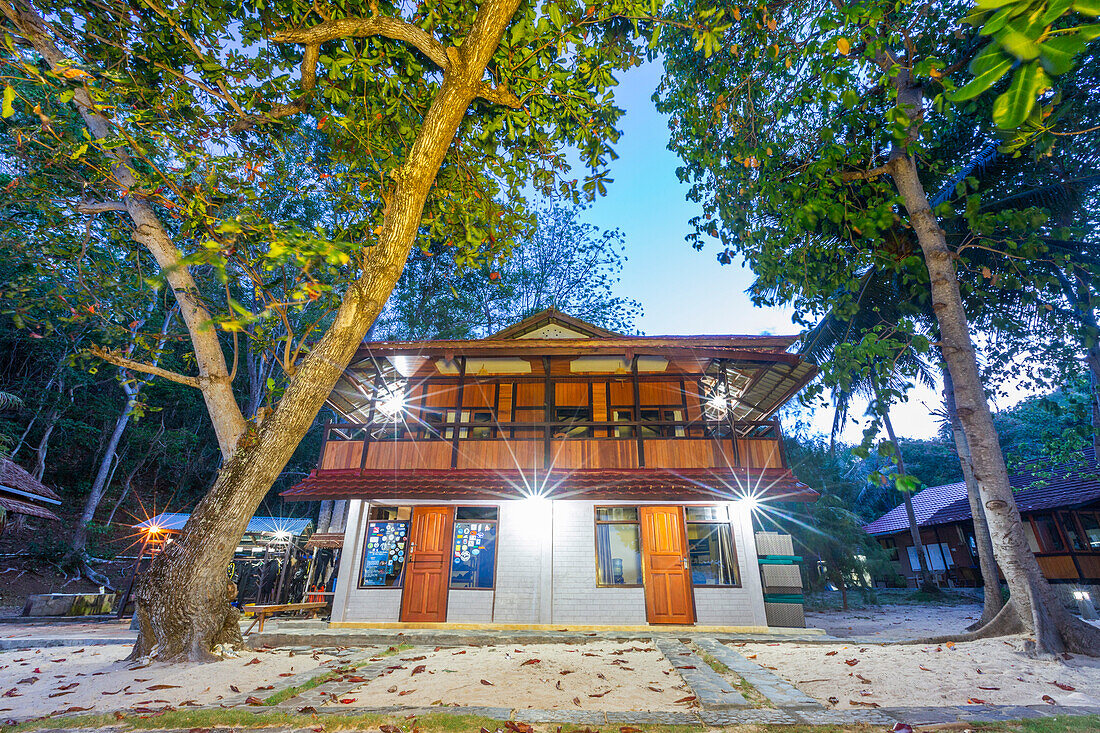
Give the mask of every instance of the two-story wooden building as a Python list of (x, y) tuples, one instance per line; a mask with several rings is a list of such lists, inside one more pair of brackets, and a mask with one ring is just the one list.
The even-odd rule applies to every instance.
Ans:
[(793, 336), (624, 336), (547, 309), (489, 338), (463, 341), (364, 343), (328, 401), (344, 421), (326, 426), (318, 469), (283, 495), (287, 500), (350, 500), (332, 619), (334, 625), (398, 622), (584, 625), (702, 624), (761, 628), (766, 625), (751, 513), (762, 501), (814, 500), (816, 493), (796, 481), (788, 470), (774, 413), (815, 375), (816, 368), (788, 352)]

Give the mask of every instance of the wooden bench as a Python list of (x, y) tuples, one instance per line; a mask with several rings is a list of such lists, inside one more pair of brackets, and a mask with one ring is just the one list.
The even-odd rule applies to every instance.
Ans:
[(266, 618), (279, 613), (307, 612), (310, 618), (316, 617), (317, 612), (329, 608), (330, 602), (321, 601), (315, 602), (265, 605), (245, 604), (241, 610), (255, 614), (252, 624), (245, 630), (244, 635), (249, 634), (258, 623), (258, 632), (262, 632)]

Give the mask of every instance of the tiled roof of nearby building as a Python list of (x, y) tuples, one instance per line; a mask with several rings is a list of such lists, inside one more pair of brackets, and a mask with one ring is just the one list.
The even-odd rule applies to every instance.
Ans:
[(721, 472), (708, 469), (645, 469), (623, 470), (581, 469), (547, 474), (524, 474), (518, 471), (474, 470), (427, 470), (405, 471), (379, 470), (350, 470), (315, 472), (299, 484), (283, 492), (282, 496), (291, 501), (314, 501), (328, 499), (388, 499), (405, 500), (514, 499), (537, 494), (556, 499), (690, 501), (734, 500), (747, 496), (788, 501), (813, 501), (818, 493), (797, 481), (789, 471), (777, 469), (739, 469)]
[[(1061, 508), (1077, 507), (1100, 501), (1100, 466), (1091, 447), (1082, 452), (1080, 460), (1052, 466), (1045, 465), (1042, 461), (1029, 462), (1025, 469), (1011, 474), (1009, 478), (1019, 510), (1026, 513)], [(956, 483), (943, 486), (929, 487), (914, 495), (912, 501), (919, 526), (941, 525), (971, 519), (971, 513), (964, 483)], [(863, 528), (871, 535), (886, 535), (908, 530), (909, 526), (904, 508), (902, 504)]]
[[(296, 536), (302, 534), (308, 529), (312, 527), (312, 519), (298, 519), (279, 517), (255, 516), (250, 520), (245, 533), (274, 533), (284, 531)], [(133, 526), (138, 529), (143, 529), (154, 526), (166, 531), (181, 531), (191, 515), (186, 513), (162, 513)]]
[(61, 497), (55, 492), (33, 476), (20, 466), (9, 459), (0, 456), (0, 491), (6, 488), (33, 495), (26, 498), (38, 498), (50, 500), (56, 503), (61, 501)]
[[(959, 483), (925, 488), (912, 497), (912, 503), (918, 526), (927, 526), (931, 518), (939, 511), (955, 503), (961, 498), (963, 503), (967, 503), (965, 483)], [(863, 528), (866, 532), (873, 535), (893, 534), (910, 528), (905, 507), (902, 503)]]

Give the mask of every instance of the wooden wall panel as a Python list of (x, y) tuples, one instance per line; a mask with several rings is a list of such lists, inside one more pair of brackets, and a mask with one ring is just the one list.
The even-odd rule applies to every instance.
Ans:
[(692, 439), (646, 439), (644, 446), (647, 467), (676, 468), (709, 468), (725, 464), (720, 463), (715, 453), (714, 441), (708, 438), (696, 440)]
[(516, 382), (516, 398), (515, 403), (517, 407), (536, 408), (545, 408), (545, 403), (544, 395), (545, 389), (543, 383), (535, 382)]
[(1038, 556), (1036, 558), (1044, 576), (1049, 579), (1076, 579), (1079, 577), (1070, 555), (1051, 555), (1049, 556)]
[(738, 451), (741, 457), (742, 466), (750, 468), (782, 468), (782, 461), (778, 441), (771, 439), (743, 439), (738, 441)]
[(1080, 566), (1082, 574), (1086, 580), (1090, 580), (1094, 582), (1100, 580), (1100, 554), (1087, 554), (1083, 555), (1078, 555), (1078, 562)]
[(592, 468), (612, 469), (617, 468), (638, 468), (636, 442), (632, 440), (569, 440), (555, 442), (551, 448), (551, 459), (554, 469)]
[(566, 406), (587, 406), (589, 403), (589, 385), (585, 383), (573, 383), (567, 382), (555, 384), (555, 406), (563, 407)]
[(497, 421), (505, 422), (512, 421), (513, 387), (513, 383), (507, 382), (500, 384), (498, 403)]
[(404, 470), (427, 469), (448, 469), (451, 465), (451, 443), (447, 441), (433, 440), (429, 441), (378, 441), (370, 444), (364, 468), (373, 469), (400, 469)]
[(615, 379), (610, 382), (610, 397), (611, 405), (618, 407), (633, 406), (633, 390), (632, 381), (625, 379)]
[(354, 468), (359, 469), (361, 460), (363, 441), (329, 441), (324, 444), (324, 454), (320, 466), (321, 470)]
[(460, 441), (457, 469), (493, 469), (512, 470), (519, 469), (526, 470), (542, 467), (543, 445), (540, 441), (515, 441), (496, 440), (492, 441)]
[(431, 408), (453, 408), (457, 401), (457, 384), (451, 383), (429, 383), (423, 386), (426, 391), (425, 402), (425, 406)]
[(682, 396), (679, 381), (642, 381), (639, 386), (639, 401), (642, 406), (653, 405), (679, 405), (682, 401)]
[(463, 394), (463, 410), (471, 410), (481, 408), (493, 408), (495, 401), (496, 382), (471, 382), (464, 385)]

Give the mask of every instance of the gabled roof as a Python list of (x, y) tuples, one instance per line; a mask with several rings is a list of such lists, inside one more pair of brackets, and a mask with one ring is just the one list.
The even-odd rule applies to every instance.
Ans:
[[(300, 535), (312, 527), (312, 519), (297, 519), (277, 517), (254, 516), (249, 522), (245, 533), (267, 533), (288, 532), (294, 536)], [(164, 531), (181, 531), (191, 515), (187, 513), (162, 513), (133, 526), (138, 529), (144, 529), (155, 526)]]
[(332, 499), (395, 500), (512, 500), (534, 495), (555, 499), (668, 501), (734, 501), (747, 494), (781, 501), (814, 501), (819, 495), (800, 482), (786, 469), (633, 469), (628, 470), (580, 469), (550, 473), (494, 470), (424, 470), (406, 471), (353, 469), (310, 473), (309, 477), (281, 494), (287, 501), (314, 501)]
[[(1082, 452), (1079, 460), (1061, 464), (1050, 465), (1041, 460), (1029, 462), (1022, 470), (1010, 474), (1009, 479), (1019, 511), (1024, 513), (1085, 506), (1100, 501), (1100, 466), (1091, 447)], [(964, 482), (925, 488), (912, 497), (912, 501), (919, 526), (931, 526), (971, 520), (971, 513)], [(904, 505), (899, 505), (863, 528), (871, 535), (886, 535), (909, 530)]]
[(568, 315), (552, 307), (538, 312), (509, 327), (495, 333), (487, 338), (496, 340), (521, 338), (527, 334), (534, 332), (551, 325), (557, 325), (568, 331), (590, 337), (603, 338), (623, 337), (623, 334), (609, 331), (577, 318)]

